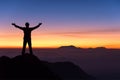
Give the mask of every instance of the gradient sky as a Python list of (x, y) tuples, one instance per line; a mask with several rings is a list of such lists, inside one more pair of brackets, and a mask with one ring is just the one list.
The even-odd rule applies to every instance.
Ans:
[(104, 46), (108, 48), (120, 48), (120, 0), (0, 0), (0, 47), (22, 47), (23, 35), (22, 31), (21, 31), (10, 24), (13, 22), (17, 23), (16, 24), (24, 27), (25, 22), (30, 22), (30, 26), (32, 27), (36, 26), (39, 22), (43, 23), (40, 28), (32, 32), (32, 37), (33, 47), (57, 47), (61, 46), (74, 45), (78, 47), (88, 48), (89, 47), (99, 47)]

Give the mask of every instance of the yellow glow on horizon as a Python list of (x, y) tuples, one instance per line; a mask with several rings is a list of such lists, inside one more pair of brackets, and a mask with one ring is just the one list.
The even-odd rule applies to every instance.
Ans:
[[(77, 47), (88, 48), (102, 47), (111, 48), (120, 48), (120, 35), (119, 35), (120, 33), (114, 33), (116, 32), (112, 33), (113, 32), (109, 33), (100, 33), (88, 34), (90, 33), (80, 34), (66, 33), (56, 34), (57, 33), (52, 34), (46, 33), (42, 33), (38, 31), (32, 33), (32, 45), (33, 47), (42, 48), (56, 48), (62, 46), (64, 46), (73, 45)], [(8, 34), (6, 33), (8, 32), (4, 32), (2, 33), (1, 31), (0, 38), (0, 47), (4, 47), (4, 48), (8, 47), (10, 48), (14, 48), (18, 47), (16, 48), (22, 47), (23, 43), (23, 32), (19, 30), (16, 31), (12, 30), (15, 31)]]
[[(120, 35), (118, 34), (112, 34), (114, 33), (108, 34), (43, 34), (33, 33), (32, 38), (32, 45), (33, 47), (42, 48), (56, 48), (62, 46), (64, 46), (73, 45), (77, 47), (88, 48), (102, 47), (113, 48), (120, 48)], [(23, 34), (18, 33), (16, 34), (12, 34), (4, 36), (1, 35), (0, 38), (1, 36), (0, 43), (0, 47), (6, 47), (13, 48), (18, 47), (16, 48), (21, 47), (22, 47), (23, 43), (23, 36), (22, 36)]]

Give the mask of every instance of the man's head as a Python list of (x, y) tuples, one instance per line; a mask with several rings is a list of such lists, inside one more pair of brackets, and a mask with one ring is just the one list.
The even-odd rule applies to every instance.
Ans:
[(29, 28), (29, 23), (27, 21), (25, 24), (26, 28)]

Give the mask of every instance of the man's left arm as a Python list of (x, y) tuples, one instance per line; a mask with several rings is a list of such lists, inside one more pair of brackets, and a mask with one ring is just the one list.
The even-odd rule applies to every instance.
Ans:
[(33, 30), (39, 27), (41, 27), (39, 26), (43, 24), (41, 23), (40, 22), (37, 26), (30, 28)]

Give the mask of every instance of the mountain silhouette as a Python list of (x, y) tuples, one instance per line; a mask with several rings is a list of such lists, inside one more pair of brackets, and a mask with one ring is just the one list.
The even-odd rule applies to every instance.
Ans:
[[(69, 50), (77, 50), (84, 49), (86, 48), (83, 48), (77, 47), (73, 45), (69, 45), (71, 46), (62, 46), (57, 49), (63, 49), (66, 50), (64, 49)], [(99, 50), (106, 50), (108, 48), (102, 47), (98, 47), (94, 48), (87, 48), (86, 49), (90, 49)]]
[(60, 62), (52, 63), (45, 61), (40, 60), (34, 55), (28, 54), (24, 54), (26, 55), (19, 55), (13, 58), (11, 58), (4, 56), (0, 57), (0, 79), (8, 80), (13, 79), (17, 80), (17, 79), (21, 80), (25, 79), (32, 80), (30, 79), (35, 80), (35, 79), (40, 80), (71, 80), (69, 79), (73, 80), (75, 79), (79, 80), (83, 79), (81, 80), (87, 80), (92, 79), (92, 77), (86, 73), (80, 68), (76, 65), (71, 62)]
[(69, 50), (76, 50), (81, 48), (78, 48), (72, 45), (68, 46), (62, 46), (57, 49)]

